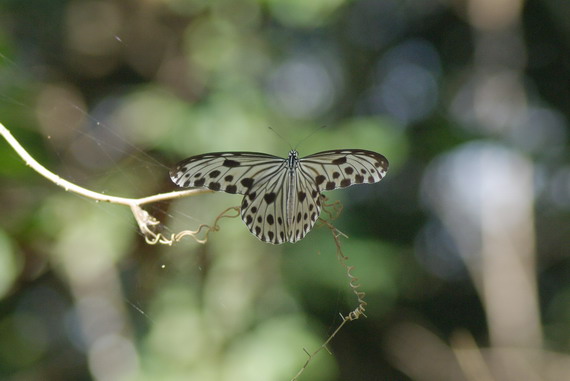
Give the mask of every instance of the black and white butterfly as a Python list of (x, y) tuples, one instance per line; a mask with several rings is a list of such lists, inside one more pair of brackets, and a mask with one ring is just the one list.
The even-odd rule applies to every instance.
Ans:
[(209, 153), (191, 157), (178, 163), (170, 172), (171, 180), (181, 187), (198, 187), (235, 194), (244, 194), (241, 206), (241, 217), (251, 232), (262, 241), (274, 244), (297, 241), (304, 237), (312, 228), (319, 216), (321, 208), (321, 192), (358, 184), (379, 182), (386, 174), (388, 167), (388, 160), (379, 153), (363, 150), (344, 149), (320, 152), (300, 159), (296, 150), (291, 150), (287, 159), (267, 154), (250, 152), (231, 152)]

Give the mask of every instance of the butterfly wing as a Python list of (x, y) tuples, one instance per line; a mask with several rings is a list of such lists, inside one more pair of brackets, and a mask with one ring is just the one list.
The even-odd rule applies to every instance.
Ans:
[(301, 171), (309, 178), (313, 179), (319, 191), (331, 190), (350, 186), (355, 184), (372, 183), (379, 182), (385, 175), (388, 169), (388, 160), (382, 155), (373, 151), (344, 149), (345, 150), (337, 150), (325, 151), (304, 157), (300, 161), (299, 166)]
[(222, 192), (244, 194), (241, 206), (241, 217), (250, 231), (262, 241), (279, 244), (288, 240), (286, 232), (284, 188), (289, 171), (285, 159), (261, 153), (247, 152), (225, 152), (221, 153), (210, 153), (191, 157), (180, 162), (170, 171), (170, 176), (173, 182), (182, 187), (200, 187)]
[(270, 176), (264, 182), (257, 182), (245, 196), (241, 205), (241, 215), (242, 219), (252, 234), (262, 241), (274, 244), (279, 244), (288, 241), (287, 230), (285, 191), (289, 172), (286, 165)]
[(178, 163), (170, 172), (171, 180), (181, 187), (193, 187), (206, 188), (216, 191), (221, 191), (234, 194), (247, 194), (257, 182), (262, 182), (277, 173), (284, 164), (284, 159), (271, 155), (252, 152), (223, 152), (221, 153), (211, 153), (190, 157)]
[(293, 243), (303, 238), (312, 228), (319, 217), (321, 208), (321, 194), (316, 185), (313, 179), (306, 176), (302, 171), (298, 171), (296, 178), (296, 192), (294, 196), (297, 201), (293, 204), (297, 207), (292, 211), (291, 222), (287, 227), (288, 237), (288, 241)]
[[(281, 244), (285, 242), (293, 243), (303, 238), (312, 228), (319, 217), (321, 206), (320, 193), (312, 180), (308, 178), (302, 173), (295, 173), (294, 182), (290, 182), (290, 172), (288, 167), (284, 167), (277, 173), (264, 182), (258, 182), (244, 198), (241, 207), (241, 217), (250, 231), (260, 240), (274, 244)], [(290, 194), (294, 199), (292, 211), (287, 211), (287, 202), (286, 198)], [(295, 187), (290, 193), (289, 186)]]

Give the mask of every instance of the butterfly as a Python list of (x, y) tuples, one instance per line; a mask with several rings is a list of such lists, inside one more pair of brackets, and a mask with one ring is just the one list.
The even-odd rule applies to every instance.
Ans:
[(313, 227), (319, 216), (322, 205), (322, 196), (321, 192), (358, 184), (379, 182), (386, 174), (388, 167), (388, 160), (382, 155), (372, 151), (353, 149), (322, 151), (299, 159), (297, 150), (291, 150), (287, 158), (282, 158), (268, 154), (251, 152), (228, 152), (208, 153), (191, 157), (179, 162), (170, 172), (171, 180), (179, 186), (186, 188), (191, 187), (206, 188), (227, 193), (244, 195), (240, 210), (241, 217), (250, 231), (262, 241), (274, 244), (293, 243), (303, 238)]

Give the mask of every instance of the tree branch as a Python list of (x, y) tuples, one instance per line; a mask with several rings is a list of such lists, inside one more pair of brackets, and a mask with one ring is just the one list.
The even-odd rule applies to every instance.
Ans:
[[(44, 177), (66, 191), (72, 192), (94, 200), (129, 206), (139, 226), (141, 232), (148, 243), (155, 243), (172, 244), (172, 240), (167, 239), (160, 233), (154, 232), (153, 228), (161, 223), (146, 211), (141, 208), (141, 205), (167, 200), (213, 192), (212, 191), (203, 189), (194, 189), (158, 194), (141, 198), (127, 198), (103, 194), (81, 187), (62, 178), (47, 169), (35, 160), (21, 145), (4, 125), (0, 123), (0, 134), (23, 160), (25, 164)], [(186, 233), (182, 236), (190, 235), (199, 242), (206, 242), (197, 238), (196, 234), (202, 230), (205, 225), (203, 225), (196, 231), (185, 231), (177, 234)]]

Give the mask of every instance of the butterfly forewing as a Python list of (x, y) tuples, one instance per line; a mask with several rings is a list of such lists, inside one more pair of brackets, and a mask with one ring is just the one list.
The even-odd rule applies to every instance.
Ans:
[(171, 180), (181, 187), (200, 187), (230, 193), (246, 194), (253, 187), (254, 183), (270, 177), (280, 170), (280, 166), (284, 166), (284, 159), (274, 156), (260, 153), (244, 152), (226, 152), (224, 153), (211, 153), (191, 157), (178, 163), (175, 168), (170, 171)]
[(182, 187), (201, 187), (229, 193), (238, 193), (244, 195), (241, 207), (241, 217), (250, 231), (261, 240), (274, 244), (280, 244), (284, 242), (295, 242), (303, 238), (312, 228), (319, 217), (321, 206), (321, 192), (363, 183), (374, 183), (380, 181), (385, 175), (389, 164), (385, 157), (375, 152), (363, 150), (335, 150), (322, 152), (298, 159), (296, 151), (292, 150), (287, 159), (261, 153), (240, 152), (211, 153), (192, 157), (180, 162), (170, 173), (173, 182)]
[(310, 178), (314, 179), (315, 183), (320, 191), (332, 190), (358, 184), (379, 182), (386, 174), (388, 167), (388, 160), (382, 155), (372, 151), (360, 150), (333, 150), (318, 153), (300, 159), (300, 166), (302, 171)]

